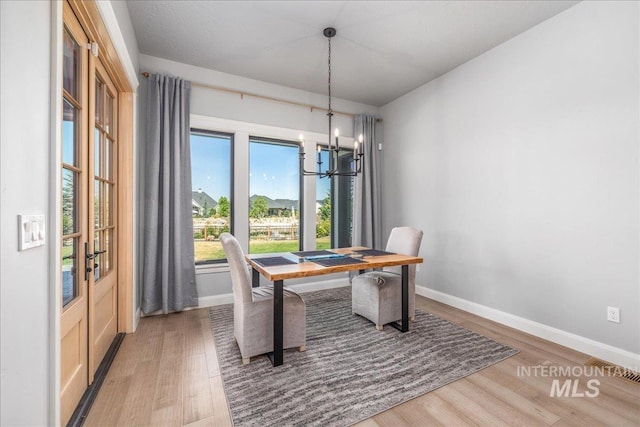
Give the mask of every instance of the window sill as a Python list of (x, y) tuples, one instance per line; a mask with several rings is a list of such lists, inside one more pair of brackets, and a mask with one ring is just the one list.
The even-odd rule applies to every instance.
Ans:
[(223, 273), (229, 271), (229, 263), (218, 263), (216, 264), (203, 264), (195, 266), (196, 275), (205, 274)]

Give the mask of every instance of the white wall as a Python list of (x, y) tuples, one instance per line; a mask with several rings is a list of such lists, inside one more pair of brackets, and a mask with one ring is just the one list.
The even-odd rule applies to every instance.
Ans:
[(49, 294), (48, 245), (18, 253), (18, 214), (46, 213), (46, 225), (52, 226), (49, 214), (50, 94), (50, 63), (51, 5), (49, 1), (11, 2), (1, 0), (0, 5), (0, 191), (0, 419), (0, 425), (47, 425), (49, 421)]
[(125, 44), (132, 67), (137, 71), (138, 69), (138, 61), (139, 53), (136, 35), (134, 31), (126, 1), (110, 1), (102, 6), (104, 8), (108, 4), (112, 9), (117, 22), (118, 29)]
[[(191, 113), (220, 118), (293, 129), (303, 129), (313, 132), (328, 133), (328, 122), (325, 112), (319, 111), (311, 112), (306, 108), (247, 97), (242, 98), (238, 95), (197, 87), (192, 89)], [(181, 77), (190, 81), (229, 88), (321, 107), (326, 107), (327, 96), (255, 80), (141, 54), (139, 58), (140, 71), (154, 72)], [(332, 97), (332, 108), (337, 111), (359, 114), (363, 113), (378, 114), (377, 107)], [(342, 135), (352, 136), (353, 119), (336, 113), (333, 118), (333, 126), (340, 128)]]
[[(639, 14), (637, 2), (583, 2), (381, 108), (385, 120), (384, 195), (384, 229), (388, 233), (391, 227), (405, 223), (425, 230), (421, 254), (426, 260), (416, 282), (435, 290), (634, 353), (640, 353), (639, 211)], [(606, 306), (621, 307), (621, 324), (606, 322)]]
[[(53, 240), (59, 239), (60, 221), (56, 200), (59, 195), (52, 191), (59, 168), (60, 103), (61, 85), (61, 54), (57, 50), (61, 47), (62, 3), (47, 1), (0, 1), (0, 207), (0, 425), (50, 425), (58, 419), (58, 383), (56, 372), (59, 368), (59, 361), (56, 357), (59, 303), (61, 295), (59, 278), (57, 274), (59, 251)], [(44, 246), (18, 253), (18, 227), (17, 214), (46, 214), (47, 242)], [(122, 60), (136, 62), (137, 48), (128, 36), (130, 58)], [(126, 11), (114, 4), (121, 27), (128, 18)], [(108, 31), (120, 31), (117, 24)]]
[[(248, 97), (242, 98), (238, 95), (194, 86), (192, 89), (191, 114), (257, 125), (248, 127), (271, 133), (260, 133), (260, 136), (281, 137), (290, 129), (296, 130), (293, 134), (293, 139), (297, 138), (299, 131), (304, 131), (306, 136), (312, 133), (326, 134), (328, 130), (328, 121), (325, 113), (321, 111), (312, 112), (305, 108)], [(140, 70), (180, 77), (194, 82), (223, 87), (323, 107), (327, 102), (326, 95), (313, 93), (267, 83), (141, 54), (139, 60)], [(246, 210), (243, 221), (236, 221), (237, 225), (247, 221), (248, 210), (248, 136), (256, 134), (246, 130), (248, 126), (241, 126), (243, 131), (236, 135), (236, 159), (234, 192), (236, 213), (245, 207), (240, 205), (243, 200), (247, 200)], [(202, 302), (211, 301), (210, 297), (231, 293), (231, 284), (228, 269), (198, 267), (196, 277), (199, 296)], [(332, 106), (334, 110), (357, 114), (365, 113), (378, 114), (378, 107), (332, 98)], [(333, 118), (333, 126), (341, 129), (341, 135), (351, 137), (353, 132), (353, 118), (336, 114)], [(145, 121), (146, 107), (146, 81), (142, 81), (140, 88), (140, 107), (141, 122)], [(142, 213), (144, 182), (140, 181), (138, 204)], [(144, 152), (140, 151), (138, 160), (142, 178), (145, 161)], [(315, 227), (308, 223), (304, 230), (307, 236), (315, 234)], [(142, 122), (139, 137), (143, 141), (145, 128)], [(332, 281), (346, 275), (322, 277)], [(233, 128), (224, 128), (219, 131), (233, 132)], [(311, 170), (313, 159), (309, 157), (311, 164), (306, 167)], [(316, 194), (314, 189), (306, 194)], [(269, 127), (279, 129), (269, 131)], [(138, 239), (143, 239), (140, 232)], [(237, 229), (238, 234), (244, 231)], [(314, 178), (306, 178), (308, 182)], [(309, 189), (306, 182), (304, 188)]]

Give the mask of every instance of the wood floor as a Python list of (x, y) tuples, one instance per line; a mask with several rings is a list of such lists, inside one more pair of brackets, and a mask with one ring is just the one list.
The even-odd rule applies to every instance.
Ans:
[[(589, 356), (529, 335), (417, 295), (416, 307), (520, 350), (519, 354), (470, 376), (395, 407), (360, 423), (358, 427), (409, 426), (459, 426), (474, 425), (491, 426), (542, 425), (565, 426), (640, 426), (640, 385), (620, 378), (603, 376), (577, 377), (552, 377), (540, 375), (519, 375), (518, 368), (544, 365), (563, 367), (583, 366)], [(175, 314), (143, 318), (136, 333), (126, 337), (86, 421), (87, 426), (136, 426), (141, 425), (164, 426), (230, 426), (231, 422), (218, 365), (215, 346), (210, 329), (207, 308)], [(598, 379), (598, 397), (549, 397), (554, 378), (563, 384), (565, 379), (578, 379), (578, 392), (595, 392), (587, 387), (587, 380)]]

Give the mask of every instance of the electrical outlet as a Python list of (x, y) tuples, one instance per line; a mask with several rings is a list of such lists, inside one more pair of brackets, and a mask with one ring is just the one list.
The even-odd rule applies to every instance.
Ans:
[(607, 307), (607, 319), (608, 321), (616, 323), (620, 323), (620, 309), (616, 307)]

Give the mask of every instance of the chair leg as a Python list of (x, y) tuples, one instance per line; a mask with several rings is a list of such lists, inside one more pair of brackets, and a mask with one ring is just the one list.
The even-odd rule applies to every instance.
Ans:
[(250, 357), (246, 357), (248, 358), (242, 358), (242, 364), (244, 365), (248, 365), (250, 362)]
[(384, 326), (385, 325), (376, 325), (376, 328), (378, 331), (382, 331)]
[(303, 352), (306, 351), (306, 346), (300, 346), (298, 349), (299, 352)]

